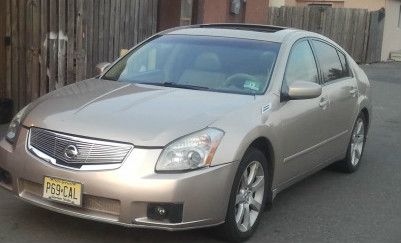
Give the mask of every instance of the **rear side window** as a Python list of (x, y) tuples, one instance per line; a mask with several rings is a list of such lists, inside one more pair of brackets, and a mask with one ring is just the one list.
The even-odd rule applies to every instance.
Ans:
[(343, 71), (343, 72), (342, 76), (345, 77), (351, 77), (351, 73), (349, 67), (346, 57), (342, 52), (338, 51), (338, 55), (339, 55)]
[(305, 81), (319, 83), (318, 74), (316, 63), (309, 43), (305, 40), (295, 44), (291, 51), (288, 61), (285, 76), (285, 81), (288, 86), (295, 81)]
[(319, 62), (322, 73), (323, 82), (325, 83), (345, 77), (344, 76), (343, 69), (337, 50), (333, 47), (323, 42), (319, 41), (313, 41), (313, 45)]

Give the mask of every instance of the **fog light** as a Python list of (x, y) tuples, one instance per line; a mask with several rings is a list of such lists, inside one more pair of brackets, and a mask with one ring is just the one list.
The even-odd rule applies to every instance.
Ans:
[(150, 203), (149, 205), (148, 203), (147, 213), (147, 217), (150, 219), (161, 221), (167, 221), (171, 223), (178, 223), (182, 222), (182, 218), (183, 206), (182, 204), (178, 204), (160, 203), (159, 204), (155, 203)]
[(157, 209), (155, 210), (157, 214), (161, 216), (162, 217), (163, 217), (167, 214), (167, 210), (163, 207), (159, 206), (155, 208)]
[(0, 183), (2, 182), (7, 185), (11, 184), (12, 182), (11, 176), (9, 172), (6, 171), (1, 168), (0, 169)]

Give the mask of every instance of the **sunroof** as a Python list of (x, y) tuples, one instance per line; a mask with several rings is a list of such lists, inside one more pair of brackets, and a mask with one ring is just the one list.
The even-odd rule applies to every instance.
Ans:
[(231, 29), (244, 30), (253, 31), (264, 32), (273, 33), (282, 30), (286, 29), (282, 27), (263, 25), (241, 24), (231, 24), (227, 23), (229, 24), (207, 24), (201, 25), (198, 27), (203, 28), (214, 28)]

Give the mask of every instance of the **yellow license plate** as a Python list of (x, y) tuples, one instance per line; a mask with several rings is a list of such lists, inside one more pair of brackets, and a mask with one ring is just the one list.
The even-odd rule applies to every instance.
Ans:
[(45, 177), (44, 180), (43, 193), (43, 197), (50, 200), (66, 204), (77, 206), (82, 206), (82, 184), (75, 182), (54, 178), (49, 177)]

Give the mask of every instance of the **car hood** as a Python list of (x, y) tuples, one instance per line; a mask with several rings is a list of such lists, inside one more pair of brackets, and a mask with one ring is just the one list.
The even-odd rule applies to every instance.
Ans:
[(168, 143), (182, 136), (206, 127), (223, 116), (255, 101), (252, 96), (183, 89), (169, 88), (145, 85), (132, 84), (96, 79), (91, 79), (67, 86), (42, 97), (30, 105), (29, 111), (23, 123), (29, 127), (33, 126), (61, 132), (95, 138), (117, 141), (128, 142), (138, 146), (164, 146)]

